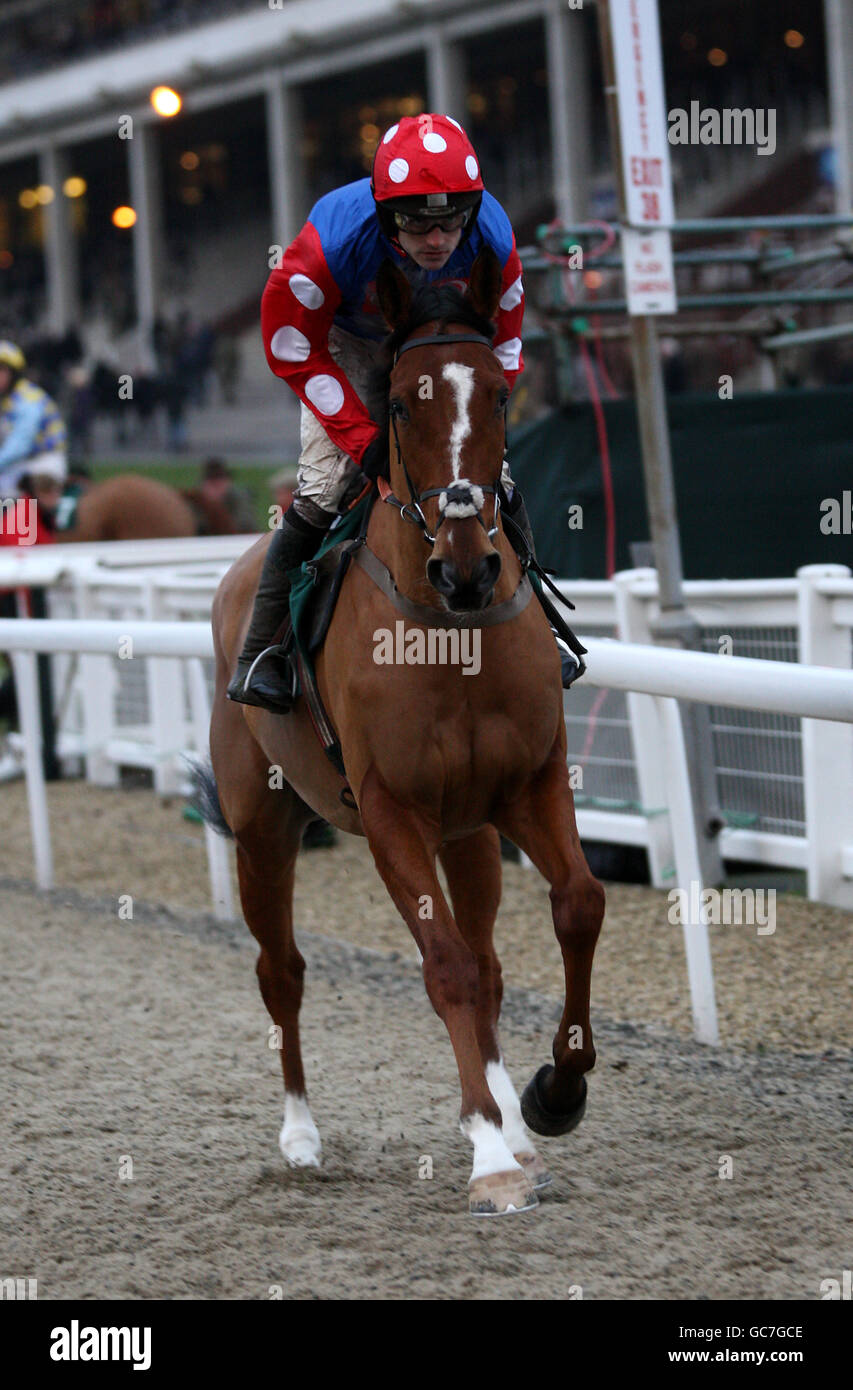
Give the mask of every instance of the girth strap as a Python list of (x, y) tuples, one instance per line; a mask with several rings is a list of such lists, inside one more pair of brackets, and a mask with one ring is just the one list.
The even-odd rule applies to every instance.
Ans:
[(362, 544), (352, 552), (352, 560), (361, 567), (401, 613), (424, 626), (451, 629), (469, 629), (495, 626), (515, 618), (526, 608), (533, 594), (533, 588), (525, 573), (511, 598), (481, 610), (455, 613), (418, 604), (399, 591), (388, 569), (366, 545)]

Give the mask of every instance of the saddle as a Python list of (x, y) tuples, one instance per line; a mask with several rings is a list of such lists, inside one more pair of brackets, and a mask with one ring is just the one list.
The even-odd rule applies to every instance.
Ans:
[[(294, 678), (293, 695), (304, 695), (316, 733), (325, 753), (341, 776), (346, 777), (339, 740), (324, 708), (317, 684), (313, 658), (323, 645), (346, 573), (354, 551), (364, 544), (371, 510), (377, 494), (373, 488), (368, 495), (328, 532), (314, 558), (306, 562), (290, 575), (289, 613), (278, 635), (283, 657), (289, 659)], [(340, 793), (343, 804), (357, 809), (355, 799), (348, 785)]]

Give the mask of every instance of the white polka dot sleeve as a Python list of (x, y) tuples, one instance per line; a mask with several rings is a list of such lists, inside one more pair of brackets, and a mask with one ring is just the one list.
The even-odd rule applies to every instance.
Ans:
[(511, 388), (524, 368), (522, 352), (522, 326), (524, 311), (524, 294), (521, 265), (513, 238), (512, 249), (505, 265), (502, 280), (502, 292), (496, 317), (497, 331), (494, 341), (494, 350), (502, 364), (506, 378)]
[(329, 270), (316, 229), (308, 222), (283, 256), (282, 264), (271, 273), (261, 301), (262, 334), (268, 363), (273, 373), (285, 380), (318, 419), (333, 443), (358, 463), (379, 430), (346, 377), (328, 351), (328, 334), (342, 296)]

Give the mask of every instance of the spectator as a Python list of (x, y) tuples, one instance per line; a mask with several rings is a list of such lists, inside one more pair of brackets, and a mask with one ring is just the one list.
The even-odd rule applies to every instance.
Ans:
[(237, 387), (241, 368), (239, 346), (235, 336), (228, 333), (219, 333), (214, 346), (213, 361), (222, 398), (225, 404), (234, 406), (237, 402)]
[(82, 365), (74, 365), (66, 368), (59, 398), (59, 404), (66, 421), (68, 434), (68, 462), (73, 466), (86, 459), (91, 447), (91, 434), (95, 408), (95, 398), (89, 371)]
[(0, 497), (17, 496), (22, 477), (34, 470), (36, 463), (41, 471), (48, 471), (61, 481), (67, 476), (66, 429), (57, 406), (44, 390), (25, 377), (26, 363), (22, 350), (14, 343), (5, 339), (0, 344)]
[(201, 491), (203, 496), (222, 504), (233, 518), (236, 533), (248, 533), (257, 531), (258, 527), (253, 499), (248, 489), (236, 485), (233, 474), (223, 459), (213, 457), (206, 460), (202, 470)]

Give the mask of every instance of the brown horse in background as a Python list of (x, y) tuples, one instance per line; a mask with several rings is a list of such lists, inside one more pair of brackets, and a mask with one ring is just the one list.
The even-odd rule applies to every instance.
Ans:
[[(399, 611), (358, 562), (350, 565), (317, 667), (319, 689), (343, 751), (346, 783), (322, 752), (303, 698), (287, 716), (227, 702), (224, 692), (245, 636), (268, 536), (239, 559), (221, 583), (212, 608), (217, 674), (210, 747), (221, 809), (236, 841), (241, 900), (246, 921), (261, 947), (256, 971), (267, 1008), (282, 1032), (285, 1106), (280, 1148), (291, 1165), (318, 1164), (321, 1142), (307, 1103), (297, 1024), (305, 969), (293, 932), (293, 885), (302, 829), (316, 814), (368, 840), (378, 870), (421, 952), (426, 991), (450, 1036), (462, 1084), (461, 1127), (474, 1146), (469, 1209), (478, 1214), (505, 1213), (537, 1205), (534, 1189), (551, 1180), (523, 1125), (545, 1134), (567, 1133), (581, 1118), (595, 1055), (589, 1017), (590, 971), (604, 909), (604, 891), (589, 871), (579, 842), (568, 775), (559, 655), (546, 619), (536, 600), (522, 605), (510, 621), (473, 630), (482, 639), (478, 675), (452, 664), (376, 664), (377, 633), (394, 630)], [(523, 590), (521, 567), (501, 527), (495, 491), (502, 468), (507, 385), (491, 344), (501, 271), (493, 253), (481, 253), (472, 270), (467, 298), (450, 288), (413, 295), (404, 275), (386, 261), (377, 282), (381, 307), (393, 332), (388, 347), (390, 414), (399, 449), (390, 460), (391, 501), (402, 498), (409, 506), (374, 505), (366, 545), (389, 569), (399, 593), (419, 606), (424, 617), (407, 623), (424, 637), (450, 613), (485, 615)], [(553, 1046), (554, 1065), (540, 1069), (519, 1101), (502, 1058), (498, 1036), (502, 975), (491, 937), (501, 894), (500, 832), (522, 847), (550, 884), (553, 922), (565, 965), (566, 1001)], [(409, 481), (421, 499), (424, 527), (414, 525)], [(437, 876), (437, 859), (448, 877), (449, 903)], [(283, 770), (284, 789), (269, 777), (273, 766)]]
[[(99, 482), (86, 483), (78, 501), (72, 527), (56, 531), (56, 540), (63, 543), (106, 541), (235, 534), (239, 530), (228, 508), (216, 499), (206, 496), (200, 488), (180, 490), (142, 474), (126, 472)], [(61, 494), (55, 486), (34, 480), (31, 491), (49, 512), (60, 502)]]

